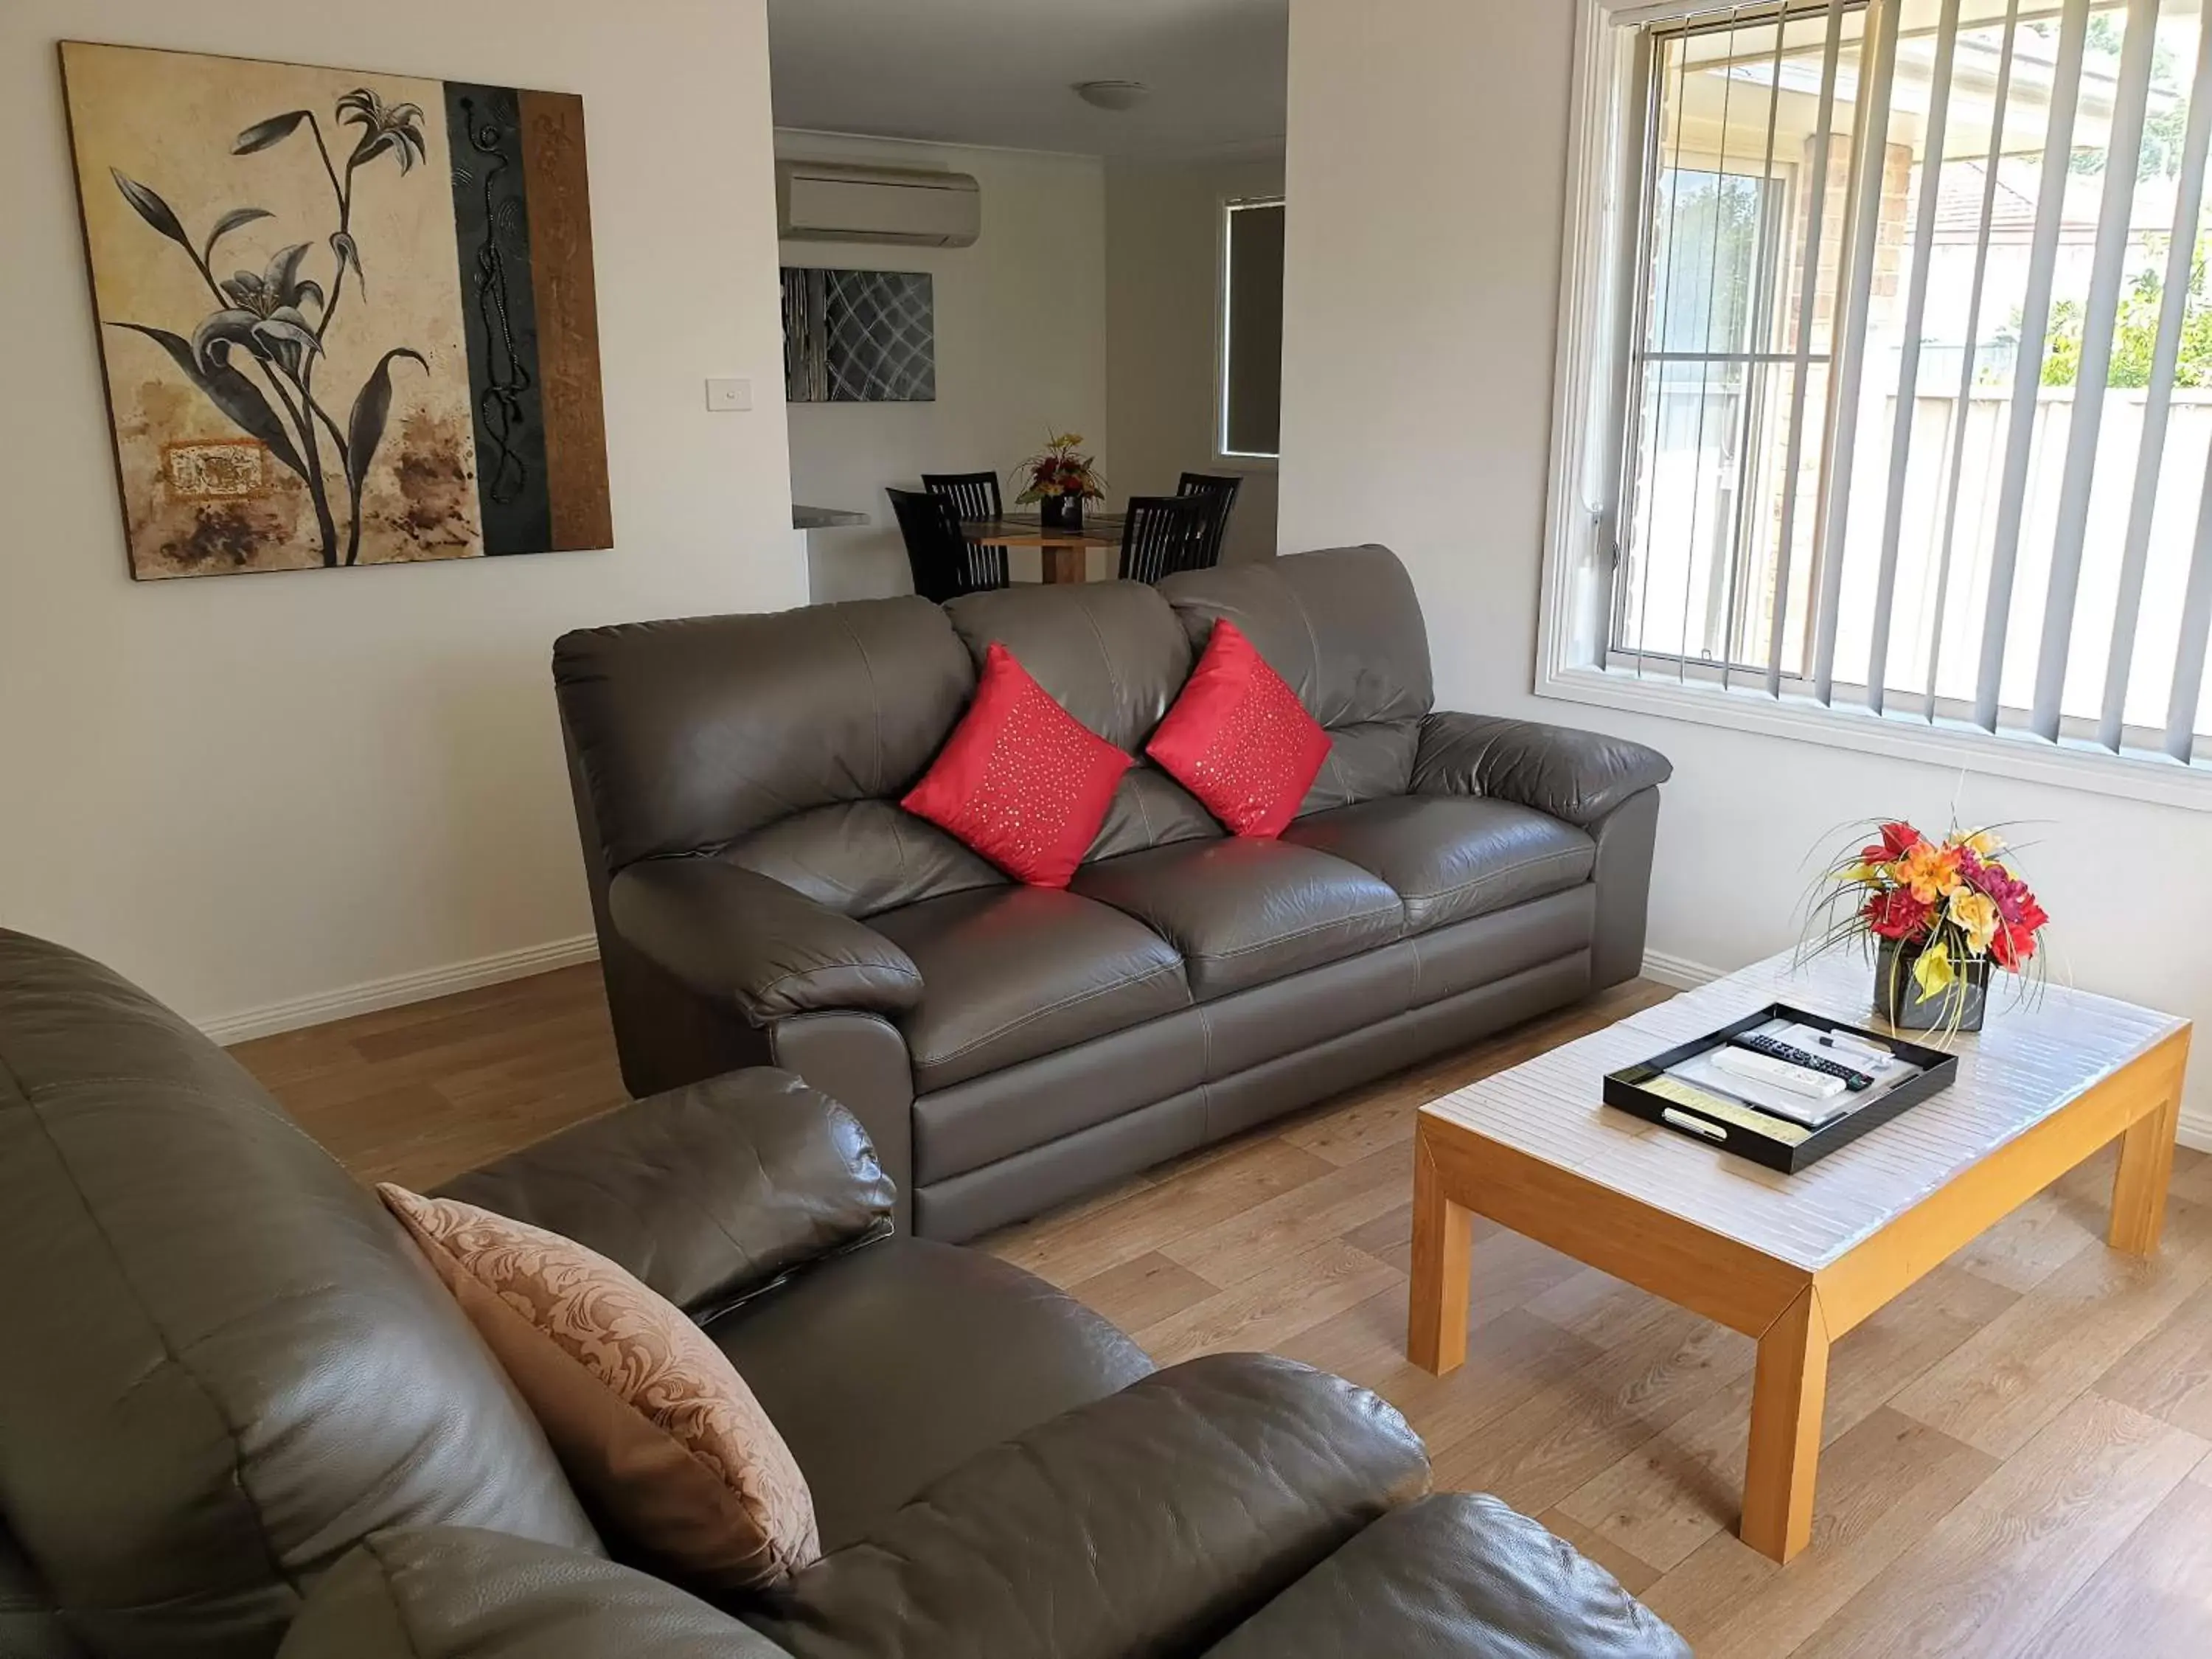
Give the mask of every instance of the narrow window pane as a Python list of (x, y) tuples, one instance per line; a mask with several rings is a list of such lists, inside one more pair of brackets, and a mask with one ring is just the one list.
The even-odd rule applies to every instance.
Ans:
[(1221, 449), (1227, 455), (1270, 457), (1278, 454), (1280, 401), (1284, 211), (1281, 203), (1230, 204), (1227, 214), (1224, 321)]

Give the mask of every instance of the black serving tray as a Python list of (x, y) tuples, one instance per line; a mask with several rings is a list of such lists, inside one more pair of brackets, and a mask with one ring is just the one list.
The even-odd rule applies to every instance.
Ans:
[[(1794, 1173), (1811, 1165), (1950, 1085), (1958, 1072), (1956, 1056), (1776, 1001), (1726, 1026), (1604, 1077), (1602, 1097), (1606, 1104), (1784, 1173)], [(1887, 1094), (1793, 1144), (1651, 1092), (1644, 1085), (1674, 1066), (1776, 1018), (1877, 1042), (1923, 1071)]]

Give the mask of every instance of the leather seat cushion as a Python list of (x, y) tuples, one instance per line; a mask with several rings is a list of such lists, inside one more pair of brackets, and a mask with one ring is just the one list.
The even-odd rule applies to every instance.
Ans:
[(1144, 1352), (1110, 1323), (1037, 1278), (984, 1253), (902, 1236), (878, 1242), (802, 1270), (787, 1285), (710, 1322), (705, 1329), (751, 1387), (808, 1479), (824, 1553), (839, 1549), (971, 1455), (1073, 1407), (1115, 1392), (1152, 1370)]
[(1133, 1025), (1190, 1004), (1182, 960), (1171, 945), (1129, 915), (1071, 892), (1021, 885), (969, 891), (879, 913), (870, 924), (907, 951), (923, 975), (921, 1002), (899, 1020), (912, 1058), (916, 1091), (924, 1093)]
[(1078, 872), (1071, 890), (1127, 914), (1164, 937), (1181, 952), (1191, 992), (1201, 1000), (1272, 981), (1395, 941), (1403, 931), (1403, 906), (1389, 884), (1352, 863), (1284, 841), (1238, 837), (1172, 845), (1089, 865)]
[(1385, 881), (1404, 901), (1407, 932), (1414, 934), (1581, 884), (1590, 878), (1596, 848), (1589, 836), (1571, 824), (1527, 807), (1493, 799), (1408, 795), (1370, 800), (1300, 818), (1285, 832), (1285, 840), (1351, 863)]
[(1514, 1659), (1690, 1659), (1691, 1650), (1670, 1627), (1626, 1593), (1613, 1577), (1538, 1524), (1486, 1494), (1438, 1493), (1385, 1515), (1269, 1602), (1207, 1653), (1209, 1659), (1334, 1659), (1345, 1654), (1389, 1654), (1395, 1659), (1452, 1659), (1465, 1655), (1514, 1656)]

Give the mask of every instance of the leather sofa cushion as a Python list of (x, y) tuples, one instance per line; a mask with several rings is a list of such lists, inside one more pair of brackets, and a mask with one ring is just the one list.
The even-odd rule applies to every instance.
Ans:
[(1176, 574), (1159, 585), (1194, 646), (1203, 647), (1217, 619), (1231, 619), (1296, 690), (1307, 708), (1332, 734), (1334, 749), (1300, 809), (1304, 813), (1406, 792), (1412, 775), (1422, 720), (1432, 704), (1433, 688), (1425, 626), (1409, 577), (1395, 556), (1382, 546), (1368, 546), (1295, 555)]
[(871, 924), (904, 949), (921, 970), (924, 985), (920, 1004), (898, 1018), (912, 1057), (916, 1090), (925, 1092), (1126, 1027), (1190, 1003), (1182, 960), (1170, 943), (1120, 911), (1064, 890), (1006, 886), (959, 894), (878, 914)]
[(1404, 901), (1407, 932), (1418, 933), (1487, 913), (1581, 884), (1589, 878), (1595, 859), (1595, 844), (1583, 832), (1556, 818), (1510, 802), (1480, 798), (1401, 796), (1371, 800), (1304, 817), (1286, 830), (1283, 839), (1354, 864), (1388, 883)]
[(958, 718), (975, 686), (975, 670), (942, 611), (928, 601), (911, 595), (751, 615), (644, 623), (570, 632), (555, 643), (554, 674), (561, 711), (610, 875), (640, 858), (715, 850), (781, 818), (818, 805), (902, 793), (921, 773)]
[(727, 861), (779, 881), (825, 908), (863, 921), (879, 911), (975, 888), (1003, 884), (1008, 878), (954, 837), (889, 799), (872, 799), (821, 806), (793, 814), (745, 836), (720, 856)]
[(277, 1659), (788, 1659), (787, 1650), (677, 1586), (628, 1566), (491, 1530), (456, 1527), (380, 1532), (351, 1553), (314, 1589), (286, 1635)]
[(814, 1265), (783, 1285), (708, 1323), (706, 1332), (749, 1380), (809, 1480), (824, 1550), (833, 1552), (858, 1537), (973, 1455), (1075, 1407), (1110, 1395), (1152, 1370), (1144, 1353), (1113, 1325), (1037, 1278), (979, 1251), (900, 1236)]
[(1515, 1659), (1690, 1659), (1691, 1650), (1673, 1630), (1628, 1595), (1613, 1577), (1540, 1526), (1486, 1494), (1435, 1494), (1376, 1521), (1209, 1650), (1209, 1659), (1332, 1659), (1354, 1654), (1389, 1654), (1392, 1659), (1461, 1659), (1462, 1655), (1513, 1656)]
[(1027, 584), (963, 596), (947, 603), (944, 611), (980, 671), (990, 644), (1004, 644), (1057, 702), (1086, 727), (1125, 750), (1137, 751), (1164, 716), (1191, 671), (1194, 650), (1176, 614), (1152, 586), (1132, 581), (1071, 585)]
[(1391, 886), (1353, 864), (1280, 841), (1239, 837), (1160, 848), (1088, 866), (1079, 872), (1072, 890), (1137, 918), (1180, 951), (1191, 991), (1200, 1000), (1257, 985), (1393, 942), (1403, 930), (1403, 907)]

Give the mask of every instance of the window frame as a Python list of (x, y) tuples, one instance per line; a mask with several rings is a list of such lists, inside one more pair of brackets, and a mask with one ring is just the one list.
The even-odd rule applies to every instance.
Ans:
[(1237, 452), (1227, 448), (1229, 410), (1230, 326), (1232, 307), (1232, 216), (1238, 211), (1267, 208), (1285, 210), (1285, 192), (1279, 191), (1255, 195), (1225, 195), (1217, 198), (1215, 237), (1216, 266), (1214, 280), (1212, 402), (1210, 447), (1212, 465), (1219, 469), (1246, 473), (1267, 473), (1279, 470), (1280, 434), (1279, 426), (1277, 453)]
[(1682, 662), (1675, 680), (1623, 673), (1613, 665), (1615, 468), (1623, 447), (1636, 304), (1632, 279), (1644, 228), (1623, 215), (1642, 199), (1641, 137), (1627, 131), (1626, 112), (1642, 106), (1637, 84), (1649, 82), (1649, 39), (1641, 27), (1714, 11), (1713, 0), (1577, 0), (1550, 455), (1534, 693), (1540, 698), (1650, 715), (2199, 811), (2212, 811), (2212, 764), (2179, 763), (2158, 751), (2159, 735), (2130, 726), (2119, 755), (2094, 743), (2095, 721), (2068, 718), (2055, 744), (2025, 729), (2016, 711), (2004, 709), (1992, 733), (1940, 707), (1936, 717), (1818, 702), (1785, 674), (1780, 698), (1736, 677), (1724, 688), (1718, 663)]

